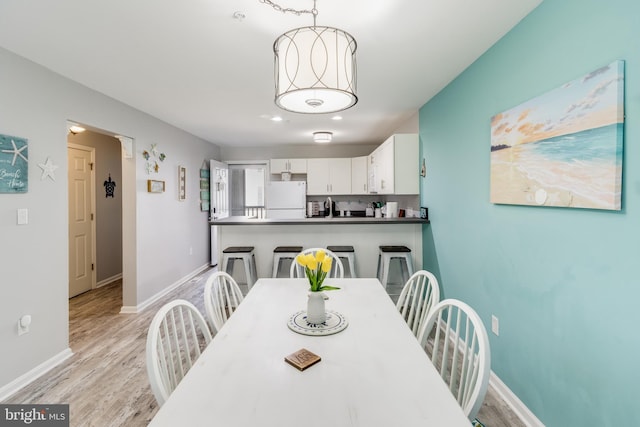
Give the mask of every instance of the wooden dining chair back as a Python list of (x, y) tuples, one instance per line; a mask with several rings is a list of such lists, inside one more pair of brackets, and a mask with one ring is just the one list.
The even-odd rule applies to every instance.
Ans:
[[(321, 250), (325, 252), (325, 256), (329, 256), (333, 259), (331, 271), (327, 274), (327, 278), (344, 278), (344, 268), (342, 263), (339, 257), (333, 252), (327, 249), (323, 248), (307, 248), (299, 253), (305, 255), (310, 254), (314, 254), (318, 251)], [(290, 278), (302, 278), (306, 277), (305, 275), (304, 268), (294, 260), (291, 265), (290, 270)]]
[(207, 279), (204, 289), (204, 304), (207, 317), (213, 332), (218, 332), (227, 320), (243, 300), (243, 295), (236, 281), (227, 272), (215, 272)]
[(438, 282), (435, 276), (429, 271), (421, 270), (414, 273), (405, 284), (398, 299), (396, 306), (399, 311), (413, 333), (417, 337), (430, 311), (440, 300), (440, 292)]
[(474, 419), (483, 402), (488, 386), (490, 371), (490, 349), (488, 336), (482, 321), (476, 312), (468, 305), (460, 301), (452, 299), (446, 299), (435, 305), (428, 316), (418, 337), (420, 343), (426, 351), (434, 365), (469, 419)]
[(195, 306), (186, 300), (174, 300), (161, 308), (153, 318), (148, 331), (146, 348), (147, 370), (151, 389), (159, 405), (162, 406), (176, 387), (186, 374), (200, 355), (203, 349), (208, 345), (212, 338), (210, 331), (205, 319)]

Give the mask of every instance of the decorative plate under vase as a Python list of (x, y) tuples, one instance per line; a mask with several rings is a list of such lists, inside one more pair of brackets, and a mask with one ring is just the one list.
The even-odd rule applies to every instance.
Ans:
[(293, 331), (304, 335), (317, 336), (322, 336), (334, 334), (343, 331), (348, 325), (348, 321), (343, 315), (335, 311), (329, 310), (326, 311), (326, 321), (318, 324), (307, 322), (307, 315), (306, 310), (301, 310), (291, 315), (286, 325)]

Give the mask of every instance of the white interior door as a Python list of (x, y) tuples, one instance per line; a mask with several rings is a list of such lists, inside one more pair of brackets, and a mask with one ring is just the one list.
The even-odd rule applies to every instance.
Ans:
[(95, 285), (96, 278), (94, 261), (95, 247), (95, 236), (94, 217), (95, 205), (93, 167), (94, 157), (94, 148), (69, 144), (68, 151), (69, 219), (69, 298), (92, 289)]

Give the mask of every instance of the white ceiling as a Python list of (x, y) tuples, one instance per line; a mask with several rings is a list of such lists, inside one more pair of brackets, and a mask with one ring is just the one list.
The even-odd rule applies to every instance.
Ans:
[[(71, 79), (218, 145), (254, 147), (285, 144), (311, 144), (312, 131), (327, 130), (334, 132), (334, 144), (380, 143), (415, 114), (419, 108), (459, 74), (539, 4), (539, 0), (318, 0), (318, 24), (342, 28), (357, 39), (358, 86), (359, 103), (342, 113), (343, 121), (332, 121), (332, 114), (313, 115), (284, 112), (274, 105), (273, 60), (272, 43), (279, 35), (293, 28), (312, 25), (311, 15), (282, 14), (258, 0), (0, 0), (0, 46)], [(277, 0), (282, 7), (312, 9), (313, 0)], [(278, 114), (285, 119), (278, 124), (269, 119)], [(237, 10), (246, 16), (240, 21), (232, 17)]]

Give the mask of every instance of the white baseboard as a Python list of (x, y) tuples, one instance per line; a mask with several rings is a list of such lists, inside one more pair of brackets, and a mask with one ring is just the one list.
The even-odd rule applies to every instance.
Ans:
[(11, 396), (30, 383), (72, 356), (73, 356), (73, 353), (69, 347), (19, 377), (4, 386), (0, 388), (0, 401), (4, 401)]
[(158, 293), (149, 298), (136, 306), (125, 306), (121, 307), (120, 314), (136, 314), (140, 312), (160, 299), (179, 287), (187, 282), (192, 278), (210, 267), (209, 263), (207, 263), (200, 267), (195, 270), (172, 284)]
[(112, 283), (123, 278), (122, 272), (118, 274), (113, 276), (106, 279), (104, 279), (100, 281), (96, 284), (96, 288), (100, 288), (101, 287)]
[(491, 371), (489, 384), (514, 412), (527, 427), (546, 427), (529, 409), (499, 378), (493, 371)]
[[(529, 409), (507, 386), (491, 369), (489, 380), (489, 387), (492, 387), (496, 392), (505, 402), (521, 421), (528, 427), (546, 427)], [(440, 321), (439, 327), (444, 328), (445, 324), (444, 321)], [(453, 336), (450, 339), (455, 340)], [(464, 347), (462, 343), (460, 347)]]

